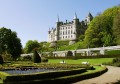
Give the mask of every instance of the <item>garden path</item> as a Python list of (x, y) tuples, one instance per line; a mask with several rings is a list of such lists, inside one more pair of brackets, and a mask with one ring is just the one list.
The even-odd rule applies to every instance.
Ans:
[(74, 83), (75, 84), (120, 84), (120, 68), (119, 67), (107, 66), (108, 70), (107, 72), (98, 77), (93, 78), (84, 80)]

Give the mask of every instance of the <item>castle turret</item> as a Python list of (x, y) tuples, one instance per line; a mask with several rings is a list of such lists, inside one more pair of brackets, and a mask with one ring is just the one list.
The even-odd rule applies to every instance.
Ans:
[(79, 18), (78, 20), (77, 15), (75, 11), (75, 15), (73, 20), (74, 24), (73, 36), (75, 40), (76, 38), (77, 40), (77, 31), (79, 22)]
[(86, 17), (85, 22), (86, 25), (90, 24), (91, 20), (92, 22), (93, 17), (91, 13), (89, 12), (88, 16)]
[(50, 27), (48, 33), (49, 35), (51, 31), (50, 32)]
[(59, 40), (59, 33), (61, 21), (60, 23), (59, 19), (59, 15), (56, 22), (56, 26), (55, 37), (55, 41)]

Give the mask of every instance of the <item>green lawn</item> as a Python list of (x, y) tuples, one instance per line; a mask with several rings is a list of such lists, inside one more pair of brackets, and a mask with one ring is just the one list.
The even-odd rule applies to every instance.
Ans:
[[(110, 62), (112, 62), (113, 58), (98, 58), (96, 59), (79, 59), (75, 60), (69, 59), (64, 59), (65, 62), (69, 64), (81, 64), (81, 62), (89, 62), (91, 64), (100, 64)], [(49, 59), (49, 63), (60, 63), (60, 61), (64, 60), (62, 59)]]
[(3, 82), (1, 78), (0, 80), (0, 84), (4, 83)]

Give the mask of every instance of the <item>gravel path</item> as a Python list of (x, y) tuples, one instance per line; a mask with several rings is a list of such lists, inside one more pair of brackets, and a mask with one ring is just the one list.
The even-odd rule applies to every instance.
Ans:
[[(120, 84), (120, 68), (119, 67), (107, 66), (108, 70), (107, 72), (102, 75), (98, 77), (93, 78), (81, 81), (75, 83), (73, 84)], [(116, 82), (117, 82), (118, 83), (116, 83)]]

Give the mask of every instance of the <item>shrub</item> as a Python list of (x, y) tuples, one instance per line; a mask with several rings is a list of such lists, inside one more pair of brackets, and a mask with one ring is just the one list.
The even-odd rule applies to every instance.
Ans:
[(113, 63), (120, 62), (120, 58), (114, 58), (113, 61)]
[(2, 56), (0, 54), (0, 64), (3, 64), (4, 63), (3, 60)]
[(24, 55), (23, 60), (27, 61), (28, 60), (32, 60), (32, 57), (29, 55), (26, 56), (25, 57)]
[(53, 55), (54, 57), (53, 52), (50, 52), (48, 56), (51, 57), (53, 57)]
[(33, 58), (34, 63), (40, 63), (41, 62), (41, 58), (37, 52), (38, 51), (34, 50), (33, 57)]
[(67, 54), (67, 56), (73, 56), (73, 55), (72, 51), (68, 51)]
[(43, 59), (42, 57), (42, 62), (48, 62), (48, 59), (44, 57)]

